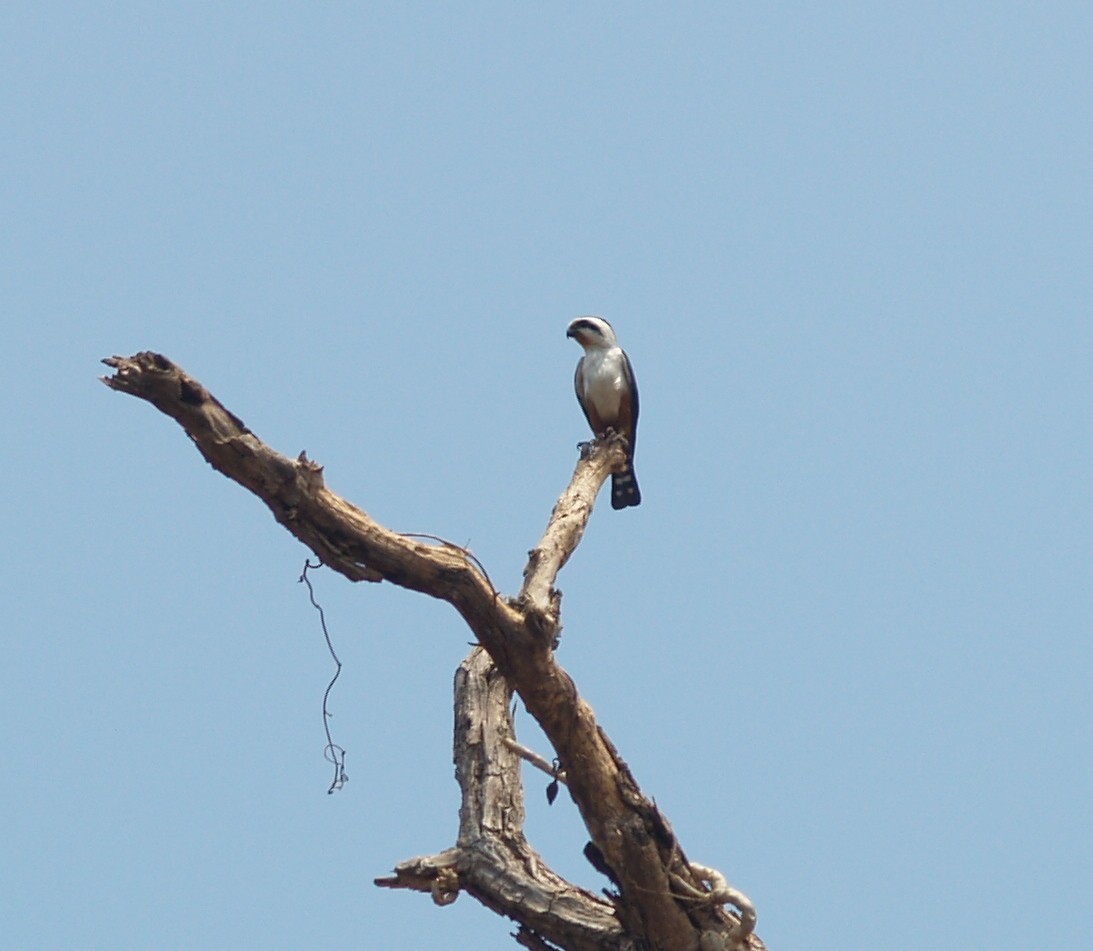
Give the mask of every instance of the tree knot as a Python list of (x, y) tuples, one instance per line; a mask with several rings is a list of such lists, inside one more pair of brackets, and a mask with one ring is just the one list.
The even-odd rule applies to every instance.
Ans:
[(454, 868), (445, 867), (438, 870), (431, 887), (431, 893), (434, 903), (441, 907), (452, 904), (458, 896), (460, 889), (458, 872)]

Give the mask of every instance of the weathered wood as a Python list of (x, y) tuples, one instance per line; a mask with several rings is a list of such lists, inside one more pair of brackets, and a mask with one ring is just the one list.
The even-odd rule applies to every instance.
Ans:
[(513, 691), (483, 648), (475, 647), (459, 667), (455, 679), (455, 718), (453, 752), (462, 798), (457, 845), (437, 855), (412, 859), (397, 865), (392, 876), (376, 879), (377, 885), (431, 892), (435, 901), (441, 888), (444, 903), (459, 890), (466, 891), (486, 906), (521, 923), (532, 934), (571, 951), (636, 951), (635, 942), (624, 933), (610, 902), (568, 882), (552, 871), (527, 841), (523, 833), (524, 809), (519, 759), (506, 742), (514, 735), (509, 705)]
[[(403, 862), (381, 885), (429, 890), (438, 903), (449, 903), (461, 889), (523, 925), (521, 941), (546, 941), (573, 951), (596, 948), (671, 951), (764, 947), (750, 931), (755, 916), (738, 891), (712, 887), (701, 866), (691, 867), (664, 817), (644, 795), (566, 672), (557, 663), (553, 651), (561, 628), (557, 574), (580, 542), (602, 482), (625, 463), (625, 449), (617, 440), (597, 441), (579, 461), (569, 485), (556, 504), (542, 538), (530, 552), (521, 592), (512, 600), (500, 596), (475, 558), (460, 546), (394, 533), (325, 487), (321, 468), (302, 454), (295, 461), (266, 446), (198, 382), (160, 354), (145, 352), (103, 360), (117, 372), (102, 380), (111, 388), (146, 400), (179, 423), (211, 465), (261, 498), (281, 523), (328, 566), (353, 580), (387, 581), (449, 602), (461, 614), (489, 658), (475, 650), (457, 673), (456, 763), (463, 796), (457, 844), (437, 855)], [(510, 689), (516, 691), (551, 743), (566, 774), (567, 787), (618, 893), (613, 904), (570, 884), (548, 869), (523, 838), (523, 803), (517, 754), (502, 741), (513, 734), (506, 704)], [(744, 920), (723, 910), (726, 901), (745, 911)]]

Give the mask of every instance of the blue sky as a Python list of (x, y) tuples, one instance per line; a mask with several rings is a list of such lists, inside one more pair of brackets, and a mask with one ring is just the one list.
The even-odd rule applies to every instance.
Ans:
[[(450, 760), (450, 683), (469, 636), (449, 608), (385, 585), (353, 585), (327, 572), (313, 576), (345, 668), (333, 698), (335, 739), (348, 750), (349, 786), (329, 797), (319, 703), (332, 667), (298, 576), (306, 553), (247, 493), (209, 469), (169, 419), (96, 383), (100, 357), (154, 348), (182, 364), (276, 449), (320, 460), (330, 486), (394, 529), (435, 533), (469, 545), (509, 594), (586, 437), (570, 383), (579, 351), (563, 334), (572, 316), (599, 312), (613, 321), (641, 382), (640, 509), (613, 513), (604, 498), (561, 581), (565, 628), (559, 656), (694, 860), (718, 867), (757, 903), (760, 934), (772, 948), (953, 948), (1005, 946), (1031, 931), (1041, 946), (1084, 948), (1093, 875), (1091, 366), (1093, 13), (1087, 4), (7, 4), (0, 13), (2, 152), (0, 290), (9, 360), (4, 402), (7, 644), (3, 666), (2, 915), (13, 948), (510, 948), (509, 927), (464, 896), (450, 908), (370, 885), (400, 860), (452, 844), (459, 806)], [(547, 809), (542, 776), (530, 773), (528, 834), (556, 869), (595, 889), (605, 884), (580, 856), (584, 834), (566, 797)], [(548, 752), (522, 710), (520, 738)]]

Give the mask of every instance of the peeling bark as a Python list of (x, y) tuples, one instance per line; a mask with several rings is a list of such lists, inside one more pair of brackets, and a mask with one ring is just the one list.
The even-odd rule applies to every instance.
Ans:
[(553, 872), (523, 836), (524, 809), (519, 757), (505, 743), (513, 735), (510, 711), (511, 688), (483, 649), (476, 646), (460, 666), (455, 677), (454, 757), (462, 798), (457, 846), (441, 853), (400, 863), (392, 876), (376, 879), (377, 885), (431, 892), (437, 901), (437, 882), (450, 870), (449, 885), (467, 892), (493, 910), (516, 920), (532, 935), (547, 937), (553, 944), (574, 951), (634, 951), (638, 946), (624, 934), (611, 904), (601, 897), (569, 883)]
[[(325, 487), (321, 467), (301, 454), (295, 461), (266, 446), (198, 382), (160, 354), (145, 352), (103, 361), (117, 372), (102, 380), (113, 389), (144, 399), (179, 423), (211, 466), (260, 497), (281, 523), (330, 567), (354, 581), (385, 581), (447, 601), (461, 614), (479, 642), (456, 674), (455, 758), (462, 799), (456, 846), (434, 855), (405, 861), (377, 885), (428, 891), (439, 904), (448, 904), (462, 890), (521, 925), (516, 940), (528, 948), (560, 947), (572, 951), (719, 951), (736, 947), (761, 951), (750, 903), (715, 871), (688, 862), (666, 819), (648, 800), (553, 653), (561, 627), (556, 576), (580, 542), (600, 487), (609, 475), (625, 466), (625, 448), (618, 440), (597, 441), (579, 461), (569, 485), (556, 504), (542, 538), (530, 552), (521, 590), (513, 600), (500, 595), (469, 551), (448, 543), (433, 544), (388, 530)], [(515, 690), (552, 744), (597, 855), (616, 888), (610, 902), (565, 881), (549, 869), (523, 836), (523, 794), (508, 701)]]

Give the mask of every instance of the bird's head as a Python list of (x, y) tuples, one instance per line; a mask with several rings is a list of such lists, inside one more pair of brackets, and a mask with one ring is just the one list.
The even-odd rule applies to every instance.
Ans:
[(571, 321), (567, 327), (566, 336), (575, 339), (584, 349), (606, 349), (617, 346), (617, 340), (613, 329), (606, 319), (595, 316), (582, 316)]

